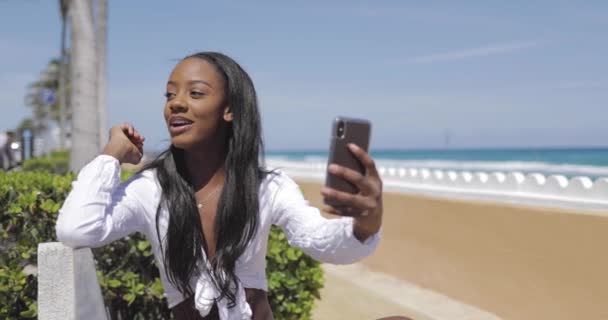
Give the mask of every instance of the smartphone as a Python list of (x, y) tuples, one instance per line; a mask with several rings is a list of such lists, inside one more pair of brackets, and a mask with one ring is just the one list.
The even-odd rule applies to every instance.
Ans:
[[(347, 146), (350, 143), (354, 143), (363, 149), (368, 153), (371, 130), (371, 124), (368, 120), (343, 117), (336, 117), (333, 122), (331, 134), (331, 140), (327, 166), (333, 163), (355, 170), (365, 175), (365, 168), (361, 162), (351, 153)], [(330, 174), (326, 168), (326, 177), (325, 186), (338, 190), (355, 194), (359, 191), (357, 187), (351, 183), (339, 177)], [(324, 199), (324, 203), (338, 208), (341, 204), (329, 199)]]

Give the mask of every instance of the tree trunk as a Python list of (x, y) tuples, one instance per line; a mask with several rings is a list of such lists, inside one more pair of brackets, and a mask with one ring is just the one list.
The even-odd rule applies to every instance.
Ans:
[(96, 17), (95, 21), (96, 25), (97, 63), (97, 104), (99, 115), (99, 149), (103, 148), (107, 142), (108, 135), (107, 110), (107, 76), (106, 67), (107, 45), (107, 21), (108, 17), (107, 6), (107, 0), (96, 0)]
[(99, 114), (97, 108), (97, 65), (95, 47), (95, 37), (91, 1), (87, 0), (70, 2), (69, 15), (71, 19), (71, 66), (70, 70), (71, 96), (71, 102), (73, 110), (73, 117), (72, 144), (70, 160), (70, 169), (76, 173), (89, 161), (99, 154)]
[(60, 0), (60, 10), (62, 22), (61, 37), (61, 47), (59, 69), (59, 86), (58, 90), (59, 118), (59, 148), (63, 151), (66, 147), (66, 120), (67, 100), (66, 79), (67, 67), (66, 44), (65, 44), (67, 25), (67, 10), (68, 6), (66, 0)]

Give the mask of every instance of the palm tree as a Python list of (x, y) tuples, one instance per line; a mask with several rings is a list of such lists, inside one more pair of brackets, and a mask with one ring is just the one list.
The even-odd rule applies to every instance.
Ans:
[(49, 104), (49, 101), (45, 101), (45, 92), (57, 92), (59, 81), (60, 59), (52, 59), (41, 73), (39, 79), (28, 85), (27, 92), (25, 98), (25, 106), (32, 108), (32, 119), (36, 129), (36, 134), (40, 133), (49, 127), (49, 121), (57, 121), (59, 104), (55, 101)]
[(66, 43), (67, 20), (68, 0), (59, 0), (61, 20), (62, 20), (61, 39), (59, 74), (58, 103), (59, 123), (59, 145), (60, 149), (65, 149), (66, 145), (65, 141), (66, 137), (67, 107), (67, 83), (66, 79), (67, 73), (67, 64)]
[(106, 82), (107, 75), (106, 70), (107, 40), (107, 20), (108, 16), (107, 5), (107, 0), (97, 0), (95, 14), (97, 54), (97, 106), (99, 114), (99, 149), (103, 148), (107, 141), (108, 132), (107, 125), (107, 104), (106, 99), (107, 95)]
[(99, 152), (99, 112), (97, 106), (97, 64), (94, 26), (91, 1), (70, 1), (68, 12), (71, 22), (71, 59), (70, 78), (71, 88), (70, 92), (73, 112), (72, 146), (70, 156), (70, 169), (75, 172), (79, 170)]

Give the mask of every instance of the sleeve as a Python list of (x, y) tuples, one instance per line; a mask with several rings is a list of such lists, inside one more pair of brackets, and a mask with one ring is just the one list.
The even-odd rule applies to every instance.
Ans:
[(305, 200), (299, 187), (292, 179), (281, 173), (281, 182), (275, 194), (273, 202), (273, 224), (280, 226), (285, 233), (289, 243), (294, 246), (298, 247), (315, 259), (324, 262), (336, 264), (347, 264), (355, 262), (372, 254), (379, 243), (380, 237), (380, 231), (367, 239), (362, 243), (353, 235), (353, 217), (342, 217), (335, 219), (327, 219), (321, 215), (319, 209), (313, 207)]
[(120, 184), (120, 166), (118, 160), (110, 156), (100, 155), (82, 169), (72, 185), (72, 189), (59, 212), (56, 228), (57, 238), (64, 244), (71, 247), (99, 247), (135, 232), (143, 232), (146, 224), (146, 214), (138, 195), (137, 189), (143, 187), (141, 183), (142, 177), (138, 175), (124, 183)]

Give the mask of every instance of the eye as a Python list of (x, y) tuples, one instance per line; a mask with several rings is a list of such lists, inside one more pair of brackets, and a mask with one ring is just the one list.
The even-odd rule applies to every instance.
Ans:
[(175, 93), (170, 92), (166, 92), (164, 95), (167, 100), (169, 100), (176, 95), (175, 94)]
[(192, 97), (197, 98), (203, 97), (205, 94), (205, 93), (198, 91), (191, 91), (190, 93)]

